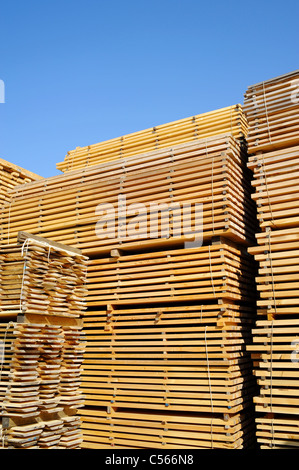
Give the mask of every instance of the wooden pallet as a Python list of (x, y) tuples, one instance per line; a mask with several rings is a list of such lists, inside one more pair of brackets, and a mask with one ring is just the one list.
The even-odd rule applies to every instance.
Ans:
[(245, 93), (243, 109), (247, 119), (249, 127), (247, 136), (248, 150), (249, 154), (261, 151), (266, 152), (275, 149), (283, 148), (298, 144), (299, 117), (298, 113), (299, 105), (297, 96), (298, 92), (298, 88), (299, 70), (250, 86)]
[[(203, 140), (179, 146), (106, 163), (86, 170), (71, 172), (66, 175), (48, 178), (45, 182), (20, 186), (12, 193), (10, 202), (3, 207), (1, 222), (3, 241), (14, 242), (20, 229), (80, 248), (85, 254), (92, 255), (107, 254), (112, 249), (118, 248), (130, 250), (144, 249), (191, 241), (192, 234), (182, 226), (183, 204), (191, 203), (191, 230), (194, 239), (194, 227), (204, 239), (222, 235), (244, 244), (252, 243), (257, 229), (255, 204), (251, 199), (250, 170), (246, 169), (245, 155), (239, 142), (227, 135), (207, 140)], [(96, 234), (103, 215), (99, 210), (100, 204), (111, 204), (111, 218), (107, 217), (107, 227), (103, 232), (104, 236)], [(119, 199), (121, 195), (126, 198), (126, 224), (122, 229), (118, 224), (118, 218), (121, 214)], [(195, 225), (195, 204), (202, 204), (202, 228)], [(151, 218), (154, 204), (164, 204), (163, 220), (159, 212), (155, 223)], [(139, 214), (135, 205), (143, 204)]]
[(96, 144), (84, 147), (80, 147), (68, 152), (63, 162), (57, 164), (57, 169), (66, 172), (99, 164), (100, 163), (126, 158), (155, 150), (159, 150), (168, 147), (192, 141), (211, 137), (229, 132), (236, 138), (243, 138), (247, 132), (247, 124), (240, 105), (235, 105), (162, 125), (161, 125)]
[(248, 448), (253, 441), (254, 430), (250, 421), (244, 413), (228, 417), (209, 416), (200, 414), (190, 414), (140, 411), (132, 410), (120, 410), (109, 412), (100, 408), (96, 410), (86, 409), (80, 410), (84, 440), (82, 447), (87, 448), (99, 449), (103, 448), (108, 449), (128, 448), (137, 449), (153, 448), (160, 449), (227, 449)]

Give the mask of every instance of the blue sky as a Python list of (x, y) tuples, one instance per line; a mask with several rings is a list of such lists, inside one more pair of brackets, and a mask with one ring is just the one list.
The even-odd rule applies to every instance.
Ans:
[(96, 0), (56, 0), (46, 1), (36, 0), (20, 1), (1, 1), (0, 18), (0, 78), (5, 82), (5, 103), (0, 103), (0, 157), (17, 164), (46, 177), (58, 174), (56, 163), (62, 161), (67, 151), (79, 146), (85, 146), (157, 125), (237, 103), (242, 103), (247, 86), (299, 68), (298, 25), (299, 1), (253, 1), (147, 0), (108, 1)]

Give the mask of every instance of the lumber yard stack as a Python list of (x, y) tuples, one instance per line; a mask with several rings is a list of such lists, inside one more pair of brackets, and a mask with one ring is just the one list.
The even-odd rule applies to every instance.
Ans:
[(82, 312), (84, 308), (86, 268), (86, 257), (76, 250), (50, 242), (45, 239), (21, 232), (17, 243), (0, 246), (0, 338), (1, 350), (0, 397), (1, 447), (6, 448), (73, 449), (80, 448), (82, 441), (81, 421), (77, 411), (85, 403), (80, 387), (84, 345), (82, 341)]
[[(2, 244), (16, 243), (19, 229), (79, 249), (88, 257), (86, 286), (87, 290), (84, 330), (86, 342), (81, 380), (85, 404), (79, 411), (82, 422), (84, 448), (247, 448), (255, 445), (253, 397), (256, 393), (256, 384), (252, 372), (252, 359), (245, 346), (251, 342), (251, 332), (255, 317), (256, 288), (254, 280), (256, 273), (254, 258), (248, 252), (257, 231), (256, 208), (251, 196), (251, 170), (247, 168), (247, 155), (244, 140), (247, 130), (242, 108), (238, 105), (164, 126), (164, 131), (157, 128), (79, 150), (67, 156), (64, 164), (58, 164), (65, 174), (20, 186), (10, 192), (10, 202), (3, 205), (1, 214)], [(189, 226), (182, 225), (184, 204), (189, 204)], [(151, 230), (153, 213), (158, 214), (153, 237)], [(161, 130), (158, 142), (150, 134)], [(163, 209), (152, 210), (156, 203), (165, 205)]]
[[(182, 213), (175, 208), (182, 209), (183, 204), (190, 204), (193, 231), (196, 205), (202, 205), (202, 217), (198, 218), (203, 227), (203, 237), (207, 239), (213, 236), (227, 236), (237, 242), (253, 243), (256, 229), (256, 213), (255, 204), (251, 199), (250, 172), (246, 167), (246, 155), (243, 143), (226, 134), (136, 156), (105, 163), (88, 168), (45, 179), (41, 181), (20, 186), (11, 192), (11, 199), (9, 203), (4, 204), (1, 210), (1, 238), (4, 243), (16, 241), (19, 230), (25, 227), (29, 232), (79, 248), (88, 256), (96, 256), (109, 253), (113, 249), (121, 248), (127, 250), (146, 249), (190, 240), (190, 232), (180, 230)], [(157, 227), (160, 237), (151, 236), (150, 229), (149, 214), (155, 204), (164, 205), (163, 218), (157, 217)], [(111, 207), (104, 236), (100, 238), (96, 230), (105, 206)], [(126, 214), (127, 226), (132, 225), (132, 236), (122, 236), (122, 229), (119, 225), (124, 210)], [(139, 229), (134, 229), (137, 213)]]
[(40, 180), (43, 178), (35, 174), (3, 159), (0, 158), (0, 205), (5, 202), (10, 200), (10, 196), (7, 194), (10, 190), (19, 185), (27, 183), (33, 181)]
[(254, 398), (258, 415), (256, 419), (258, 444), (262, 448), (278, 448), (291, 449), (299, 446), (298, 429), (298, 404), (299, 369), (298, 362), (299, 305), (298, 292), (299, 220), (298, 216), (299, 198), (299, 174), (298, 170), (299, 156), (299, 70), (249, 87), (245, 95), (244, 108), (249, 124), (248, 141), (249, 161), (248, 165), (254, 174), (253, 184), (255, 191), (252, 197), (256, 201), (260, 231), (256, 234), (257, 246), (249, 249), (259, 264), (259, 271), (256, 280), (259, 297), (257, 304), (257, 320), (253, 333), (253, 344), (247, 348), (252, 354), (255, 373), (260, 388), (259, 395)]
[(106, 162), (139, 155), (156, 150), (160, 150), (166, 148), (200, 139), (204, 139), (222, 134), (229, 133), (234, 137), (238, 139), (244, 137), (247, 133), (247, 123), (241, 108), (239, 104), (193, 116), (154, 127), (106, 141), (84, 147), (79, 147), (68, 152), (63, 162), (58, 163), (56, 167), (63, 172), (71, 171), (76, 169), (80, 169)]

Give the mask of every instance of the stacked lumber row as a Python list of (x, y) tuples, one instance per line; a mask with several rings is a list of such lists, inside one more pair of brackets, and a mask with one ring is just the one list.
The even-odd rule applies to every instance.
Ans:
[[(80, 413), (83, 417), (84, 442), (83, 447), (127, 446), (132, 447), (188, 447), (187, 440), (191, 438), (190, 447), (240, 448), (252, 445), (254, 432), (253, 421), (241, 419), (244, 410), (251, 409), (253, 395), (256, 391), (250, 355), (246, 350), (254, 317), (254, 308), (249, 306), (255, 296), (253, 263), (246, 251), (224, 242), (190, 249), (170, 250), (90, 260), (88, 264), (87, 285), (89, 293), (87, 299), (88, 309), (84, 315), (84, 329), (87, 343), (83, 366), (82, 385), (86, 406)], [(150, 410), (154, 419), (158, 413), (167, 412), (170, 420), (175, 421), (180, 412), (185, 422), (186, 433), (178, 433), (178, 427), (172, 429), (169, 438), (161, 439), (162, 432), (155, 430), (150, 439), (152, 425), (143, 417)], [(208, 424), (218, 420), (223, 421), (226, 414), (232, 419), (240, 419), (238, 432), (233, 432), (229, 440), (223, 441), (225, 437), (217, 426), (213, 430), (213, 438)], [(96, 408), (95, 416), (103, 416), (103, 410), (111, 408), (117, 418), (120, 411), (118, 426), (107, 434), (107, 424), (104, 428), (101, 420), (93, 420), (91, 410)], [(125, 438), (125, 433), (141, 433), (141, 440), (138, 445), (135, 436)], [(192, 413), (196, 413), (198, 427), (191, 427)], [(151, 430), (142, 430), (141, 424)]]
[(80, 430), (80, 419), (76, 416), (63, 416), (56, 419), (45, 421), (36, 421), (35, 423), (21, 426), (14, 426), (6, 433), (5, 438), (10, 448), (21, 449), (79, 449), (82, 441), (82, 436)]
[(248, 446), (252, 443), (252, 423), (247, 413), (239, 414), (233, 417), (224, 418), (220, 416), (211, 417), (203, 414), (194, 414), (188, 415), (181, 413), (152, 412), (144, 411), (140, 412), (132, 411), (113, 411), (109, 413), (104, 409), (91, 409), (85, 408), (80, 411), (84, 436), (84, 447), (96, 449), (131, 449), (146, 449), (150, 448), (157, 449), (194, 449), (198, 448), (207, 449), (236, 449)]
[(259, 369), (254, 372), (259, 378), (259, 383), (261, 387), (261, 396), (255, 398), (255, 402), (258, 404), (257, 411), (268, 411), (272, 413), (299, 415), (299, 401), (298, 397), (299, 377), (298, 365), (299, 359), (299, 327), (297, 319), (294, 320), (286, 320), (258, 321), (256, 327), (253, 331), (253, 344), (247, 348), (253, 352), (252, 357), (254, 361), (259, 361)]
[[(254, 177), (252, 185), (255, 189), (252, 199), (257, 203), (257, 216), (261, 233), (256, 234), (258, 246), (249, 248), (249, 252), (254, 255), (256, 260), (259, 264), (259, 274), (257, 278), (257, 288), (260, 292), (260, 299), (258, 303), (258, 314), (266, 315), (270, 318), (277, 318), (281, 315), (298, 315), (299, 311), (298, 288), (298, 261), (299, 219), (298, 215), (299, 177), (298, 167), (299, 159), (299, 146), (284, 140), (284, 133), (281, 129), (276, 135), (281, 138), (280, 149), (273, 145), (255, 152), (252, 146), (248, 151), (255, 154), (249, 156), (248, 166), (253, 172)], [(273, 100), (273, 106), (279, 110), (281, 106), (289, 106), (291, 85), (299, 78), (299, 71), (263, 83), (266, 98), (268, 91)], [(299, 122), (299, 103), (293, 108)], [(250, 112), (249, 115), (249, 135), (254, 124), (250, 122)], [(284, 90), (283, 95), (275, 95), (279, 91)], [(284, 129), (288, 131), (288, 120)]]
[(237, 413), (250, 403), (255, 387), (250, 371), (252, 366), (250, 356), (246, 351), (246, 344), (249, 339), (253, 316), (253, 309), (235, 304), (219, 304), (215, 303), (191, 306), (139, 307), (130, 308), (116, 307), (109, 311), (89, 311), (84, 320), (84, 328), (87, 343), (82, 375), (82, 385), (86, 406), (115, 407), (173, 411), (207, 413)]
[[(125, 158), (108, 160), (89, 168), (79, 168), (43, 182), (26, 184), (11, 193), (11, 205), (2, 207), (2, 240), (14, 242), (20, 229), (77, 247), (93, 258), (87, 267), (88, 283), (87, 310), (84, 314), (84, 329), (87, 335), (87, 348), (84, 356), (82, 380), (86, 406), (79, 411), (83, 419), (86, 412), (120, 413), (116, 437), (121, 447), (123, 434), (131, 431), (133, 423), (148, 446), (152, 418), (156, 422), (160, 413), (169, 414), (169, 421), (174, 423), (167, 445), (189, 446), (178, 428), (180, 413), (188, 436), (192, 436), (191, 447), (219, 447), (236, 448), (249, 447), (253, 441), (252, 398), (255, 390), (251, 372), (252, 362), (245, 346), (249, 340), (255, 295), (253, 258), (247, 255), (246, 249), (227, 241), (231, 239), (244, 247), (251, 243), (256, 230), (254, 202), (250, 198), (250, 171), (246, 166), (246, 153), (235, 135), (225, 134), (176, 145), (171, 141), (165, 149), (139, 153), (136, 149)], [(101, 215), (96, 211), (100, 203), (111, 203), (114, 209), (119, 201), (119, 196), (126, 196), (127, 204), (142, 203), (147, 207), (154, 202), (175, 203), (190, 202), (203, 204), (203, 247), (200, 241), (191, 248), (185, 243), (191, 239), (175, 232), (178, 221), (173, 213), (171, 236), (155, 239), (134, 237), (128, 240), (117, 236), (100, 239), (95, 229)], [(110, 446), (114, 443), (88, 418), (84, 431), (83, 447)], [(230, 436), (224, 436), (225, 422), (235, 422)], [(227, 318), (221, 327), (219, 317), (224, 303)], [(194, 429), (189, 419), (195, 412), (198, 419)], [(127, 444), (133, 448), (137, 440), (128, 438)], [(211, 244), (212, 237), (217, 237), (218, 246)], [(129, 221), (134, 222), (134, 214), (128, 214)], [(211, 136), (217, 129), (210, 125)], [(113, 309), (121, 314), (111, 315)], [(142, 219), (143, 227), (149, 223)], [(218, 426), (213, 427), (214, 419)]]
[(258, 321), (256, 327), (253, 331), (253, 344), (247, 348), (252, 352), (252, 357), (255, 362), (255, 374), (258, 378), (258, 383), (260, 387), (260, 395), (254, 398), (257, 412), (267, 413), (267, 416), (257, 418), (257, 438), (262, 448), (293, 448), (299, 446), (298, 429), (299, 401), (298, 397), (299, 393), (299, 326), (298, 319)]
[(212, 245), (206, 245), (199, 247), (174, 250), (157, 251), (131, 255), (121, 254), (117, 257), (97, 258), (88, 262), (87, 284), (88, 293), (87, 306), (94, 306), (112, 304), (121, 304), (178, 301), (206, 300), (226, 298), (232, 300), (250, 301), (255, 294), (254, 271), (251, 257), (245, 249), (235, 247), (227, 243)]
[[(19, 243), (0, 247), (1, 265), (1, 306), (0, 345), (2, 345), (0, 388), (2, 430), (5, 446), (9, 448), (79, 448), (82, 441), (82, 434), (78, 409), (84, 405), (84, 399), (80, 388), (81, 382), (81, 365), (83, 360), (84, 346), (82, 339), (82, 321), (80, 317), (84, 308), (84, 300), (86, 268), (86, 257), (76, 250), (42, 239), (33, 238), (28, 234), (21, 232), (18, 237)], [(23, 286), (27, 286), (28, 291), (23, 295)], [(15, 262), (18, 271), (13, 270)], [(48, 308), (42, 308), (43, 302)]]
[(56, 165), (59, 170), (66, 172), (95, 165), (106, 162), (130, 157), (184, 143), (193, 141), (199, 139), (203, 139), (226, 133), (231, 133), (236, 139), (243, 138), (247, 133), (247, 124), (243, 114), (241, 106), (239, 104), (232, 106), (209, 112), (154, 127), (92, 145), (83, 147), (79, 147), (67, 153), (64, 160)]
[[(0, 403), (2, 403), (4, 399), (7, 390), (9, 378), (10, 370), (10, 363), (12, 358), (11, 347), (15, 339), (15, 336), (13, 332), (15, 322), (1, 319), (0, 328)], [(0, 422), (1, 425), (1, 419)]]
[(285, 148), (299, 143), (299, 101), (298, 97), (299, 85), (299, 70), (288, 74), (250, 86), (245, 93), (243, 109), (247, 119), (249, 128), (247, 136), (248, 148), (249, 153), (255, 153), (259, 151), (266, 152), (273, 149)]
[(72, 254), (54, 246), (49, 246), (31, 238), (25, 241), (23, 245), (18, 244), (2, 245), (0, 253), (0, 315), (13, 315), (29, 313), (76, 317), (80, 316), (84, 303), (86, 291), (85, 287), (86, 269), (86, 259), (78, 254)]
[[(82, 441), (82, 436), (79, 417), (74, 414), (83, 403), (80, 389), (80, 374), (75, 370), (65, 368), (65, 349), (69, 351), (70, 347), (70, 330), (76, 333), (76, 339), (81, 332), (82, 327), (50, 325), (39, 323), (15, 323), (13, 331), (14, 337), (9, 350), (6, 342), (6, 382), (2, 384), (4, 392), (2, 396), (2, 417), (8, 417), (13, 423), (4, 433), (5, 441), (8, 447), (23, 448), (78, 448)], [(76, 358), (73, 350), (74, 362)]]
[[(109, 253), (113, 249), (117, 248), (138, 250), (166, 245), (194, 239), (196, 230), (203, 234), (205, 239), (222, 235), (241, 243), (253, 243), (254, 234), (257, 230), (255, 205), (250, 197), (252, 190), (250, 185), (251, 171), (246, 168), (246, 156), (242, 144), (229, 135), (223, 135), (158, 151), (101, 164), (85, 170), (70, 172), (66, 175), (53, 177), (43, 181), (25, 185), (11, 192), (11, 201), (2, 208), (1, 222), (2, 242), (15, 241), (19, 230), (25, 229), (31, 233), (79, 248), (85, 254), (92, 256)], [(155, 204), (164, 205), (164, 212), (157, 214), (157, 233), (152, 234), (153, 221), (151, 219)], [(182, 227), (183, 213), (183, 204), (190, 204), (190, 229)], [(104, 215), (107, 226), (101, 233), (98, 227)], [(201, 211), (196, 220), (196, 211), (199, 206)], [(107, 212), (107, 205), (111, 205), (111, 212)], [(125, 217), (124, 227), (119, 226)]]
[(298, 418), (293, 416), (280, 414), (268, 414), (270, 415), (262, 418), (256, 418), (257, 428), (257, 432), (256, 432), (260, 445), (260, 449), (268, 449), (269, 447), (275, 449), (286, 449), (291, 450), (297, 448), (299, 443), (299, 436), (298, 432), (299, 428)]
[(43, 178), (29, 171), (19, 167), (18, 166), (0, 158), (0, 205), (10, 200), (8, 192), (15, 187), (33, 181), (42, 179)]
[(298, 318), (299, 312), (298, 286), (299, 284), (298, 274), (299, 262), (299, 227), (283, 230), (272, 230), (257, 234), (258, 246), (249, 248), (250, 253), (254, 255), (255, 259), (259, 264), (258, 275), (256, 279), (259, 296), (257, 303), (258, 308), (257, 312), (259, 316), (278, 319), (284, 316)]
[[(257, 440), (261, 448), (296, 448), (299, 444), (296, 429), (298, 425), (298, 370), (297, 350), (299, 323), (298, 273), (299, 263), (299, 220), (298, 216), (299, 176), (298, 168), (299, 158), (299, 104), (298, 100), (299, 70), (249, 88), (246, 95), (247, 102), (244, 107), (249, 123), (249, 158), (248, 167), (253, 171), (255, 192), (251, 197), (256, 201), (260, 232), (256, 234), (257, 246), (249, 248), (249, 252), (253, 255), (259, 266), (258, 275), (256, 280), (259, 297), (257, 303), (259, 319), (253, 332), (253, 345), (248, 346), (254, 362), (254, 371), (260, 387), (259, 396), (254, 397), (255, 407), (260, 416), (256, 419), (257, 429)], [(259, 104), (254, 112), (251, 100), (257, 99)]]
[(254, 172), (254, 179), (251, 185), (255, 188), (255, 192), (251, 197), (256, 201), (257, 207), (257, 215), (260, 227), (264, 232), (269, 228), (276, 231), (299, 226), (299, 219), (298, 215), (299, 205), (298, 199), (299, 165), (299, 146), (294, 146), (286, 148), (256, 155), (249, 157), (248, 167)]

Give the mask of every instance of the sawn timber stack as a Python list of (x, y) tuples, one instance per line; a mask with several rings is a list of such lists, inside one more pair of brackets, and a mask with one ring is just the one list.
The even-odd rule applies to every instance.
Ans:
[[(113, 249), (119, 248), (131, 251), (158, 247), (190, 241), (194, 235), (196, 203), (202, 210), (200, 233), (206, 240), (214, 236), (223, 236), (241, 243), (253, 244), (256, 229), (256, 208), (250, 197), (252, 192), (250, 184), (251, 173), (246, 167), (246, 153), (243, 145), (228, 134), (136, 156), (101, 164), (87, 169), (69, 172), (65, 175), (48, 178), (42, 182), (20, 186), (16, 190), (11, 192), (11, 202), (3, 206), (1, 219), (2, 239), (5, 244), (8, 240), (15, 241), (19, 230), (25, 229), (32, 233), (79, 248), (85, 255), (92, 256), (109, 253)], [(191, 213), (191, 230), (182, 232), (180, 223), (184, 204), (189, 204)], [(152, 232), (151, 218), (155, 210), (161, 210), (158, 214), (157, 229)], [(105, 214), (107, 227), (103, 232), (98, 227)], [(119, 222), (125, 217), (125, 227), (120, 227)], [(138, 229), (133, 228), (138, 222)]]
[(259, 265), (258, 275), (256, 280), (259, 297), (257, 303), (258, 320), (253, 331), (253, 344), (248, 347), (254, 362), (254, 372), (257, 377), (261, 395), (254, 397), (256, 410), (259, 414), (256, 420), (257, 428), (257, 440), (261, 448), (294, 448), (299, 446), (296, 431), (298, 424), (298, 383), (299, 373), (297, 356), (298, 346), (299, 308), (298, 290), (299, 282), (298, 272), (299, 266), (299, 220), (298, 216), (299, 178), (298, 166), (299, 158), (299, 112), (298, 89), (299, 70), (248, 88), (245, 97), (244, 108), (249, 124), (248, 140), (249, 158), (248, 166), (254, 173), (253, 185), (256, 191), (251, 197), (256, 201), (260, 231), (256, 234), (257, 246), (249, 248), (249, 252), (254, 256)]
[(86, 258), (78, 251), (23, 232), (18, 237), (19, 243), (0, 247), (1, 283), (0, 314), (1, 319), (0, 334), (2, 348), (0, 381), (2, 432), (1, 444), (8, 448), (79, 448), (82, 441), (80, 422), (77, 411), (84, 403), (80, 387), (81, 364), (83, 360), (84, 344), (82, 340), (82, 323), (81, 314), (84, 307), (86, 264)]
[(227, 107), (193, 116), (133, 133), (103, 142), (83, 147), (79, 147), (67, 153), (63, 162), (57, 163), (57, 169), (66, 172), (95, 165), (114, 160), (120, 160), (169, 147), (228, 133), (237, 139), (243, 139), (247, 134), (247, 123), (240, 104)]
[[(240, 108), (230, 107), (224, 111), (212, 113), (215, 117), (206, 121), (204, 133), (195, 127), (183, 137), (177, 131), (168, 139), (138, 145), (137, 138), (130, 149), (123, 147), (114, 153), (109, 148), (106, 156), (93, 147), (94, 157), (86, 159), (84, 153), (72, 154), (61, 168), (66, 174), (48, 178), (40, 183), (26, 184), (11, 192), (10, 203), (2, 207), (2, 243), (15, 242), (20, 229), (77, 248), (90, 257), (87, 268), (87, 309), (84, 313), (84, 329), (87, 341), (83, 364), (82, 387), (86, 405), (79, 410), (82, 419), (84, 436), (82, 447), (95, 448), (122, 446), (134, 447), (173, 446), (204, 448), (247, 448), (254, 445), (253, 395), (255, 391), (250, 354), (246, 351), (255, 312), (255, 262), (247, 252), (247, 247), (253, 244), (257, 229), (255, 204), (251, 199), (251, 172), (247, 167), (247, 156), (244, 140), (246, 125)], [(194, 204), (202, 205), (202, 228), (195, 233), (202, 237), (193, 241), (189, 233), (179, 232), (180, 220), (173, 206), (187, 204), (192, 203), (191, 221), (195, 220)], [(169, 219), (158, 219), (158, 236), (150, 237), (148, 213), (154, 203), (163, 203), (168, 208)], [(144, 232), (141, 238), (138, 230), (122, 235), (118, 222), (120, 198), (126, 202), (127, 229), (138, 221)], [(108, 217), (108, 230), (101, 239), (98, 231), (103, 209), (103, 204), (109, 204), (116, 219), (115, 228)], [(170, 424), (170, 434), (164, 430), (160, 435), (167, 434), (167, 440), (146, 437), (157, 433), (161, 426), (159, 417), (162, 413)], [(116, 419), (116, 432), (107, 432), (98, 420), (104, 417)], [(129, 209), (143, 204), (143, 211), (137, 215)], [(232, 429), (231, 436), (224, 436), (224, 429)], [(141, 435), (138, 443), (133, 433)], [(178, 427), (183, 422), (184, 434)], [(169, 233), (163, 232), (169, 223)]]

